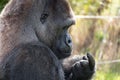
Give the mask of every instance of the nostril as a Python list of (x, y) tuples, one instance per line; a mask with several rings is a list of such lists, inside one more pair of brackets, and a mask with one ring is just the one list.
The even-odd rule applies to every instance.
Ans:
[(68, 43), (68, 44), (72, 42), (69, 38)]
[(66, 44), (67, 45), (70, 47), (72, 47), (72, 41), (70, 36), (68, 35), (66, 35), (66, 42), (65, 40)]

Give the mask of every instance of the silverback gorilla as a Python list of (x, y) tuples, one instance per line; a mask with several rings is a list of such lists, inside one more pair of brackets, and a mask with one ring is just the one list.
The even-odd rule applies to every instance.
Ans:
[(64, 61), (63, 60), (69, 56), (70, 56), (72, 49), (72, 42), (70, 36), (67, 31), (69, 27), (75, 23), (72, 11), (67, 1), (65, 0), (9, 0), (9, 2), (5, 7), (1, 13), (0, 16), (0, 80), (90, 80), (95, 71), (95, 61), (93, 57), (89, 54), (85, 55), (87, 56), (81, 57), (71, 58)]

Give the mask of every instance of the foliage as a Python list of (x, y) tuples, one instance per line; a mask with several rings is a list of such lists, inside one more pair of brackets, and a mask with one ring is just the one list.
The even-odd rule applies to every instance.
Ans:
[(4, 6), (8, 1), (9, 0), (0, 0), (0, 12), (2, 10)]
[[(100, 6), (99, 1), (97, 0), (70, 0), (70, 4), (71, 2), (72, 7), (76, 14), (83, 14), (87, 15), (96, 14), (97, 8), (96, 10), (96, 5), (97, 7)], [(94, 5), (91, 5), (92, 4)]]
[(99, 14), (100, 15), (104, 9), (108, 8), (108, 6), (111, 1), (112, 0), (70, 0), (70, 2), (75, 13), (75, 14), (79, 15), (83, 14), (81, 15), (95, 15)]
[(103, 31), (97, 31), (95, 34), (95, 38), (100, 41), (102, 41), (104, 37), (104, 35)]
[(95, 74), (95, 79), (93, 80), (120, 80), (120, 74), (115, 73), (108, 71), (110, 72), (101, 71), (97, 71), (96, 76)]

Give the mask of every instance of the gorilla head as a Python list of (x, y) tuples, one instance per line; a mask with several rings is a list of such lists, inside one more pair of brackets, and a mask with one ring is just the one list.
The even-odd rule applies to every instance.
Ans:
[[(30, 25), (33, 25), (34, 29), (38, 39), (43, 43), (49, 47), (59, 59), (64, 58), (70, 55), (72, 46), (72, 42), (69, 34), (67, 30), (68, 30), (69, 27), (75, 23), (71, 9), (69, 6), (68, 2), (65, 0), (49, 0), (45, 1), (47, 0), (41, 0), (43, 1), (39, 1), (39, 7), (38, 5), (34, 5), (33, 9), (31, 9), (32, 16), (31, 14), (29, 17), (31, 16), (31, 19), (28, 20), (33, 21), (28, 23), (33, 23)], [(44, 5), (43, 9), (39, 10), (38, 11), (40, 5)]]
[[(51, 2), (50, 0), (44, 5), (46, 5), (44, 10), (42, 11), (40, 19), (39, 25), (43, 27), (39, 29), (38, 25), (35, 29), (36, 33), (37, 34), (40, 41), (41, 41), (51, 48), (56, 55), (59, 59), (64, 58), (70, 55), (72, 46), (72, 42), (69, 34), (67, 31), (70, 26), (75, 23), (73, 19), (73, 15), (71, 10), (67, 1), (65, 0), (57, 1), (59, 0), (54, 0)], [(39, 21), (39, 16), (38, 19)], [(38, 24), (37, 22), (36, 24)]]
[[(39, 41), (49, 47), (55, 54), (59, 59), (69, 56), (71, 52), (72, 42), (68, 32), (67, 31), (70, 26), (75, 23), (74, 19), (73, 18), (73, 13), (67, 1), (68, 0), (16, 0), (10, 0), (6, 7), (3, 10), (0, 16), (3, 22), (0, 22), (7, 24), (8, 27), (5, 27), (4, 24), (3, 25), (1, 24), (4, 28), (1, 29), (1, 44), (0, 49), (2, 54), (8, 52), (17, 45), (21, 44), (22, 43), (26, 43), (30, 42)], [(9, 35), (11, 36), (7, 36), (7, 34)], [(5, 19), (6, 21), (6, 22), (4, 21)]]

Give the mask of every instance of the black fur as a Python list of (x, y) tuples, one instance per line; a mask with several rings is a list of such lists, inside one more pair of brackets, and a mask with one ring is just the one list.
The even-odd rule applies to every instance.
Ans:
[(61, 65), (59, 61), (52, 51), (46, 46), (41, 44), (38, 42), (37, 42), (32, 43), (22, 44), (14, 48), (9, 54), (9, 55), (6, 56), (5, 60), (3, 60), (3, 64), (2, 66), (4, 70), (4, 75), (5, 75), (3, 80), (64, 80), (63, 71)]

